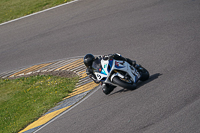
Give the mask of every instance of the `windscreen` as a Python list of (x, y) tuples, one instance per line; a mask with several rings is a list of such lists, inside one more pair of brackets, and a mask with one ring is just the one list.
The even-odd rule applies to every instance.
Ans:
[(102, 68), (101, 63), (101, 59), (95, 59), (93, 62), (92, 67), (95, 73), (96, 72), (101, 72)]

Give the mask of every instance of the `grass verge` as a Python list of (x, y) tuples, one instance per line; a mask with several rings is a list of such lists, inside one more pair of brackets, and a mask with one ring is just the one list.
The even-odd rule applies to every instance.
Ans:
[(24, 128), (26, 126), (34, 121), (47, 111), (54, 106), (71, 92), (75, 87), (75, 85), (78, 81), (78, 77), (68, 78), (53, 76), (41, 76), (37, 75), (39, 76), (24, 77), (16, 79), (0, 79), (0, 123), (1, 121), (0, 128), (0, 132), (5, 133), (17, 132)]
[(72, 0), (0, 0), (0, 23), (1, 23), (14, 19), (30, 14), (55, 6), (61, 4), (71, 1)]

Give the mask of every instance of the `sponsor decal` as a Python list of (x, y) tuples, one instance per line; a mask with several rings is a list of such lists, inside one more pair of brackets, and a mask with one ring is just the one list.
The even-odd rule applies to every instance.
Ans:
[(126, 67), (122, 64), (124, 64), (123, 61), (115, 61), (115, 67), (118, 68), (123, 68)]

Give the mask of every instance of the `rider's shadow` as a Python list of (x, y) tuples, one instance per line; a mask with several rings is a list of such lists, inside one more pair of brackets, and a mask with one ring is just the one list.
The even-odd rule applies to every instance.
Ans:
[[(137, 88), (135, 89), (134, 90), (135, 90), (150, 82), (151, 82), (156, 79), (163, 74), (157, 73), (152, 75), (151, 75), (147, 81), (144, 81), (140, 82), (140, 80), (137, 84)], [(115, 92), (109, 95), (117, 94), (115, 93), (120, 93), (129, 91), (133, 91), (133, 90), (123, 89), (120, 90)]]

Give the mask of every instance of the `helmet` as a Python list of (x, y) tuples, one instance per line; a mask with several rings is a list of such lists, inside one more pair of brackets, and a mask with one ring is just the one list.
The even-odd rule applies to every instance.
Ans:
[(84, 58), (84, 63), (86, 67), (92, 66), (92, 64), (95, 58), (92, 54), (86, 54)]

